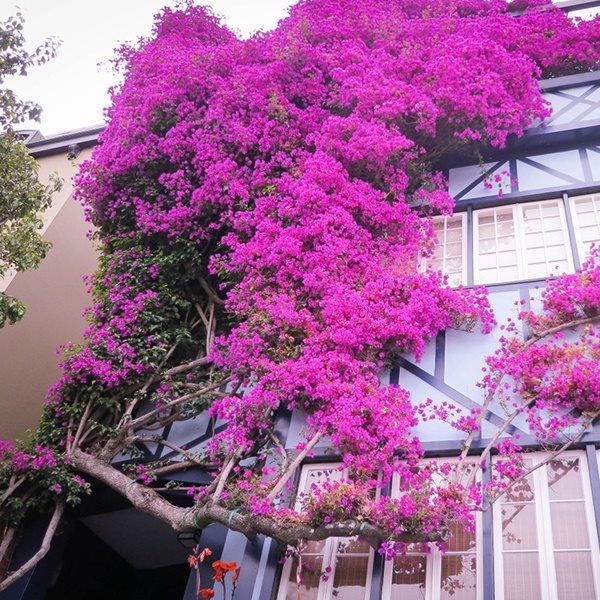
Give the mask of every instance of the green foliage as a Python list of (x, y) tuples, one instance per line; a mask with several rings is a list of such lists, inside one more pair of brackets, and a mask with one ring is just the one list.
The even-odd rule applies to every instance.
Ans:
[[(39, 182), (37, 163), (30, 155), (19, 135), (13, 131), (13, 126), (27, 119), (38, 120), (41, 110), (37, 104), (19, 99), (13, 91), (4, 86), (5, 78), (17, 75), (24, 76), (31, 66), (43, 64), (55, 55), (57, 42), (49, 38), (31, 53), (24, 48), (23, 16), (19, 13), (0, 24), (0, 279), (14, 271), (18, 272), (38, 267), (50, 247), (49, 243), (43, 240), (39, 232), (43, 224), (40, 214), (51, 205), (52, 194), (60, 188), (60, 181), (55, 177), (48, 186)], [(0, 329), (7, 323), (13, 323), (24, 316), (25, 306), (18, 300), (0, 291)]]
[(25, 49), (25, 39), (23, 33), (24, 19), (21, 13), (17, 13), (0, 23), (0, 130), (10, 130), (12, 126), (27, 120), (38, 120), (42, 110), (36, 103), (19, 99), (14, 92), (4, 86), (5, 78), (13, 76), (26, 76), (30, 67), (43, 64), (55, 56), (58, 45), (57, 39), (50, 38), (46, 40), (31, 52)]

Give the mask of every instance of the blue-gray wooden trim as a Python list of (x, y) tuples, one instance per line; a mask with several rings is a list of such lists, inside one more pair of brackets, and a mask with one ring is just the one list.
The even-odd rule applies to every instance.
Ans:
[[(162, 435), (163, 439), (168, 440), (170, 436), (173, 425), (173, 423), (169, 423), (163, 430)], [(165, 451), (166, 447), (162, 446), (158, 443), (157, 446), (155, 453), (155, 457), (156, 459), (160, 458), (162, 453)]]
[(516, 159), (513, 157), (509, 159), (510, 186), (511, 190), (511, 194), (518, 193), (518, 178), (517, 163)]
[[(209, 547), (213, 553), (212, 559), (216, 560), (222, 558), (223, 551), (227, 535), (227, 529), (218, 523), (207, 527), (202, 530), (199, 543), (201, 547)], [(197, 600), (195, 574), (194, 570), (190, 568), (190, 573), (187, 586), (182, 600)], [(201, 580), (208, 588), (212, 583), (213, 572), (211, 566), (212, 561), (208, 560), (200, 564), (200, 570)], [(227, 560), (227, 556), (222, 559)]]
[(592, 444), (586, 444), (586, 452), (592, 497), (598, 539), (600, 540), (600, 474), (598, 464), (596, 445)]
[(467, 222), (467, 255), (466, 259), (467, 271), (467, 286), (474, 286), (474, 236), (473, 205), (469, 203), (466, 207), (467, 215), (466, 214)]
[(582, 195), (600, 192), (600, 182), (589, 183), (585, 183), (579, 186), (571, 186), (567, 185), (548, 188), (531, 192), (521, 192), (514, 194), (505, 194), (501, 199), (497, 196), (489, 197), (470, 198), (464, 201), (458, 200), (455, 206), (455, 212), (462, 212), (467, 210), (467, 202), (471, 205), (474, 210), (512, 204), (540, 201), (559, 197), (564, 193), (569, 193), (572, 195)]
[(581, 123), (587, 114), (600, 106), (600, 101), (590, 100), (587, 98), (598, 89), (598, 86), (592, 86), (582, 94), (579, 96), (569, 93), (569, 89), (576, 89), (583, 86), (578, 86), (573, 88), (569, 88), (562, 90), (557, 90), (550, 92), (553, 95), (561, 97), (571, 101), (558, 111), (553, 113), (550, 119), (550, 123), (554, 120), (562, 115), (578, 104), (583, 104), (588, 105), (588, 109), (574, 119), (573, 118), (572, 124)]
[[(531, 292), (530, 288), (522, 287), (519, 290), (519, 296), (521, 303), (521, 307), (527, 310), (531, 310)], [(527, 322), (522, 322), (522, 326), (523, 328), (522, 332), (524, 340), (529, 340), (532, 334), (531, 328)]]
[(249, 600), (260, 600), (274, 596), (277, 589), (276, 581), (278, 574), (278, 569), (280, 552), (275, 541), (271, 538), (267, 538), (263, 536), (259, 536), (258, 540), (260, 543), (260, 559), (255, 573), (250, 574), (254, 577), (253, 584), (248, 586), (252, 593)]
[[(587, 8), (592, 8), (600, 6), (600, 0), (565, 0), (555, 3), (557, 7), (566, 12), (570, 12), (574, 10), (579, 10)], [(568, 77), (572, 78), (581, 77), (581, 75), (598, 76), (598, 71), (593, 72), (567, 76), (558, 79), (565, 79)], [(553, 80), (544, 80), (548, 82)]]
[[(49, 550), (45, 557), (32, 569), (6, 590), (0, 594), (0, 600), (37, 600), (45, 597), (48, 589), (52, 584), (57, 571), (59, 569), (68, 533), (63, 531), (53, 539)], [(37, 517), (27, 521), (21, 536), (14, 551), (9, 567), (10, 571), (15, 571), (35, 554), (39, 550), (49, 519), (41, 517)]]
[(571, 204), (569, 200), (569, 195), (564, 192), (562, 199), (567, 226), (569, 240), (572, 258), (575, 269), (581, 268), (581, 259), (577, 245), (576, 240), (575, 230), (571, 208)]
[(370, 595), (369, 600), (379, 600), (382, 595), (384, 577), (385, 567), (385, 558), (378, 552), (374, 550), (374, 556), (371, 581)]
[(593, 181), (593, 176), (589, 159), (588, 153), (585, 148), (579, 148), (579, 156), (583, 171), (584, 175), (585, 181)]
[(446, 331), (442, 331), (436, 336), (435, 359), (434, 376), (438, 379), (443, 381), (445, 378), (445, 360), (446, 338)]
[[(529, 147), (533, 147), (535, 142), (545, 140), (547, 143), (550, 138), (556, 138), (568, 136), (572, 138), (576, 138), (583, 133), (586, 137), (593, 136), (600, 126), (600, 117), (583, 121), (577, 120), (562, 124), (552, 124), (551, 120), (548, 125), (542, 124), (527, 130), (522, 138), (518, 139), (528, 143)], [(585, 111), (582, 116), (588, 113), (596, 107), (590, 107), (590, 109)]]
[[(482, 592), (483, 600), (494, 600), (494, 577), (493, 526), (493, 519), (492, 508), (486, 499), (483, 507), (482, 520), (482, 568), (483, 590)], [(482, 484), (485, 485), (489, 483), (491, 479), (491, 463), (488, 461), (486, 465), (482, 470)]]
[[(578, 87), (600, 82), (600, 71), (593, 71), (589, 73), (576, 73), (573, 75), (564, 75), (561, 77), (553, 77), (549, 79), (542, 79), (540, 82), (540, 87), (543, 92), (549, 92), (563, 88)], [(587, 8), (595, 6), (600, 6), (600, 0), (565, 0), (567, 1), (557, 3), (557, 6), (562, 7), (567, 5), (579, 8)]]
[[(373, 567), (371, 583), (370, 600), (379, 600), (382, 594), (385, 568), (385, 559), (379, 552), (375, 552), (374, 555)], [(391, 496), (391, 482), (388, 482), (380, 491), (381, 496), (386, 497)]]
[[(227, 425), (224, 424), (217, 427), (209, 427), (207, 431), (203, 434), (181, 445), (181, 448), (185, 450), (189, 450), (200, 444), (205, 442), (212, 438), (216, 433), (220, 433), (226, 429)], [(181, 455), (178, 451), (173, 450), (161, 456), (161, 460), (165, 460)]]
[[(579, 185), (587, 182), (584, 180), (579, 179), (568, 174), (543, 164), (537, 161), (532, 157), (528, 156), (522, 156), (517, 159), (521, 162), (553, 176), (573, 185)], [(543, 155), (534, 155), (537, 156), (545, 156)], [(585, 149), (579, 149), (581, 151)], [(591, 182), (591, 180), (587, 181)]]
[(455, 200), (458, 201), (464, 196), (481, 183), (488, 177), (499, 169), (506, 161), (497, 161), (491, 166), (483, 171), (480, 176), (475, 179), (457, 194), (455, 196)]
[[(588, 152), (600, 153), (598, 142), (600, 135), (600, 128), (593, 140), (581, 141), (573, 144), (553, 145), (551, 150), (547, 147), (535, 150), (514, 152), (507, 153), (499, 159), (490, 159), (487, 163), (494, 163), (489, 169), (479, 175), (464, 188), (454, 195), (458, 207), (462, 203), (465, 207), (468, 202), (479, 203), (483, 202), (500, 204), (505, 203), (505, 197), (516, 198), (534, 198), (539, 199), (540, 195), (556, 193), (557, 188), (567, 192), (575, 186), (579, 189), (585, 187), (600, 187), (600, 182), (594, 180), (589, 165)], [(563, 179), (565, 183), (561, 185), (520, 192), (511, 184), (511, 191), (504, 193), (502, 199), (496, 195), (489, 195), (462, 200), (464, 196), (482, 182), (489, 175), (495, 172), (499, 167), (508, 162), (512, 179), (517, 179), (517, 188), (518, 182), (516, 164), (519, 160), (559, 178)], [(584, 173), (584, 181), (562, 172), (537, 162), (536, 158), (565, 151), (578, 151)], [(454, 165), (450, 168), (469, 167), (478, 167), (472, 162)], [(511, 162), (513, 166), (511, 171)]]
[[(399, 360), (399, 366), (419, 378), (464, 407), (470, 409), (481, 406), (480, 405), (435, 376), (428, 373), (413, 363), (402, 357)], [(496, 426), (500, 427), (504, 422), (504, 418), (489, 410), (484, 415), (485, 420)], [(511, 435), (519, 430), (523, 434), (527, 433), (514, 426), (510, 426), (507, 432)]]

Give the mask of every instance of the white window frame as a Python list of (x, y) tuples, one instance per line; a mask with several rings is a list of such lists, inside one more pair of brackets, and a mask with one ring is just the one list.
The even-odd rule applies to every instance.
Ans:
[[(322, 570), (331, 567), (331, 571), (327, 575), (327, 581), (320, 580), (317, 595), (317, 600), (331, 600), (332, 598), (335, 574), (338, 544), (341, 538), (329, 537), (324, 544)], [(306, 489), (309, 472), (330, 469), (334, 470), (339, 469), (341, 463), (311, 463), (303, 466), (298, 486), (298, 492), (294, 508), (298, 511), (301, 507), (300, 493), (309, 491)], [(290, 556), (284, 563), (282, 570), (277, 600), (285, 600), (287, 592), (287, 587), (290, 579), (293, 560)], [(369, 552), (364, 600), (369, 599), (371, 590), (374, 562), (374, 552), (372, 547)], [(345, 468), (342, 472), (338, 470), (340, 478), (346, 477), (348, 472)]]
[[(554, 551), (546, 464), (531, 473), (533, 485), (534, 497), (533, 503), (536, 509), (536, 530), (538, 541), (538, 560), (541, 594), (541, 600), (558, 600), (556, 573), (554, 559)], [(583, 497), (590, 547), (592, 568), (596, 593), (600, 595), (600, 551), (595, 519), (587, 459), (584, 451), (566, 451), (559, 454), (555, 459), (578, 458), (583, 492)], [(504, 600), (503, 538), (502, 525), (501, 496), (493, 504), (494, 574), (496, 600)], [(533, 461), (534, 466), (549, 456), (547, 453), (529, 453), (525, 456)], [(572, 553), (578, 549), (569, 549)]]
[[(562, 229), (565, 239), (565, 246), (567, 258), (567, 273), (574, 273), (574, 266), (570, 236), (567, 224), (564, 206), (562, 198), (556, 198), (547, 200), (495, 206), (481, 209), (473, 210), (473, 250), (474, 284), (487, 286), (504, 284), (527, 280), (537, 280), (552, 276), (552, 274), (542, 277), (531, 277), (527, 271), (527, 264), (523, 215), (524, 206), (536, 204), (541, 207), (545, 204), (554, 203), (558, 204), (559, 213)], [(485, 283), (479, 282), (479, 216), (486, 216), (498, 209), (511, 208), (513, 217), (515, 241), (515, 249), (517, 257), (517, 268), (518, 274), (516, 279)]]
[[(577, 200), (588, 198), (592, 199), (597, 196), (599, 203), (600, 201), (600, 192), (595, 193), (575, 196), (569, 196), (568, 201), (570, 204), (570, 208), (572, 217), (575, 240), (576, 245), (581, 263), (585, 262), (587, 260), (584, 246), (581, 234), (581, 226), (577, 212), (576, 205)], [(598, 222), (600, 225), (600, 209), (596, 209), (596, 202), (593, 202), (594, 210)], [(600, 239), (597, 244), (600, 245)]]
[[(433, 546), (426, 556), (426, 575), (424, 600), (441, 600), (441, 580), (442, 558), (445, 554)], [(476, 568), (476, 600), (483, 600), (483, 538), (482, 515), (481, 511), (477, 511), (475, 518), (475, 546)], [(383, 585), (381, 600), (392, 600), (393, 560), (386, 560), (384, 568)], [(397, 497), (399, 482), (395, 474), (392, 480), (392, 498)], [(442, 458), (443, 462), (457, 463), (459, 459), (453, 458)], [(481, 474), (479, 470), (477, 477), (479, 482)], [(439, 459), (430, 459), (434, 461)]]
[[(446, 243), (446, 237), (447, 223), (449, 219), (461, 218), (462, 244), (462, 253), (461, 258), (462, 262), (461, 285), (465, 286), (468, 284), (467, 280), (468, 248), (467, 238), (468, 234), (467, 221), (467, 212), (458, 212), (450, 216), (436, 216), (432, 218), (433, 224), (444, 222), (444, 244), (439, 244), (443, 246), (442, 265), (442, 274), (446, 275), (445, 267), (446, 259), (445, 251)], [(432, 261), (432, 257), (423, 257), (420, 262), (420, 271), (425, 272)], [(453, 288), (458, 286), (451, 285)], [(438, 245), (440, 241), (438, 238)]]

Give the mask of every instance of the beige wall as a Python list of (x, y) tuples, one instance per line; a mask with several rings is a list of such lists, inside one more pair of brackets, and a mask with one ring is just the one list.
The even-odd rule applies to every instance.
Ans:
[[(53, 172), (57, 172), (64, 180), (63, 188), (55, 197), (52, 207), (45, 214), (44, 237), (54, 244), (38, 270), (18, 274), (3, 284), (7, 292), (25, 302), (28, 311), (22, 321), (0, 329), (0, 438), (22, 438), (27, 428), (35, 428), (40, 416), (46, 391), (56, 380), (59, 375), (57, 364), (60, 359), (53, 351), (60, 344), (80, 341), (82, 332), (86, 325), (81, 313), (90, 301), (81, 277), (96, 270), (96, 257), (91, 242), (85, 237), (90, 226), (85, 222), (81, 206), (71, 198), (73, 189), (72, 177), (78, 168), (63, 154), (40, 158), (40, 177), (44, 180)], [(90, 150), (84, 150), (77, 159), (77, 163), (89, 157)]]

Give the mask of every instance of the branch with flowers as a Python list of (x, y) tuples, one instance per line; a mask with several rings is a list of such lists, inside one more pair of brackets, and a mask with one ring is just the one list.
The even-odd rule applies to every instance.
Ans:
[[(97, 232), (101, 252), (98, 272), (88, 279), (92, 299), (84, 345), (64, 347), (63, 375), (49, 393), (40, 426), (31, 443), (0, 445), (0, 564), (9, 554), (22, 520), (35, 512), (69, 511), (99, 484), (112, 488), (137, 508), (184, 533), (216, 522), (251, 537), (261, 533), (298, 549), (305, 541), (361, 535), (390, 559), (401, 542), (443, 543), (455, 522), (473, 527), (473, 511), (525, 474), (520, 447), (504, 435), (521, 415), (541, 442), (557, 452), (576, 444), (600, 410), (598, 363), (599, 267), (596, 253), (580, 272), (550, 282), (540, 312), (519, 315), (532, 335), (525, 341), (517, 324), (510, 325), (481, 382), (487, 393), (483, 406), (465, 415), (452, 404), (435, 408), (398, 385), (382, 387), (378, 376), (405, 352), (421, 358), (429, 341), (448, 328), (492, 330), (496, 323), (484, 289), (451, 289), (440, 272), (418, 270), (419, 259), (434, 254), (433, 214), (451, 215), (454, 205), (441, 169), (451, 153), (505, 147), (507, 139), (550, 114), (537, 85), (539, 77), (598, 68), (600, 21), (573, 22), (549, 1), (429, 0), (308, 0), (298, 3), (272, 33), (240, 41), (207, 10), (190, 4), (160, 12), (151, 37), (118, 54), (125, 81), (113, 95), (107, 128), (77, 178), (77, 194)], [(461, 460), (423, 462), (424, 453), (414, 428), (430, 419), (444, 419), (466, 435)], [(295, 499), (292, 486), (301, 468), (324, 442), (340, 460), (348, 476), (314, 486)], [(209, 414), (209, 442), (193, 449), (168, 436), (169, 426)], [(502, 406), (506, 417), (477, 464), (470, 458), (485, 415), (492, 406)], [(295, 411), (306, 415), (305, 436), (293, 449), (277, 436), (276, 415)], [(480, 485), (476, 474), (495, 452), (501, 456), (492, 484)], [(212, 476), (211, 483), (199, 486), (178, 475), (187, 470)], [(217, 560), (220, 585), (236, 568)], [(399, 495), (392, 499), (379, 493), (395, 477)], [(157, 444), (164, 459), (147, 458), (144, 444)], [(0, 582), (0, 592), (25, 572), (20, 569)], [(581, 334), (575, 342), (559, 336), (575, 327)], [(36, 564), (47, 550), (46, 543), (28, 564)], [(52, 517), (45, 539), (53, 538), (56, 518)]]

